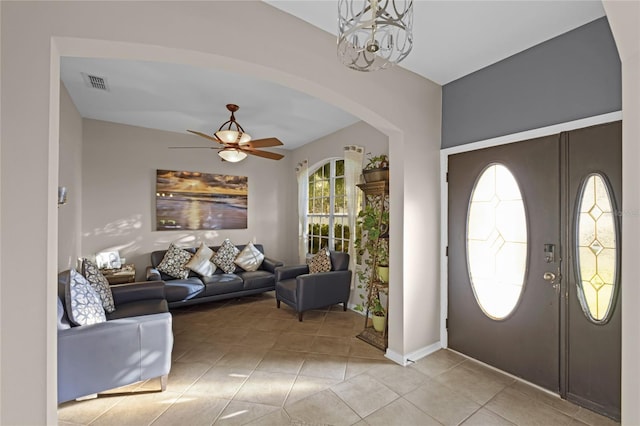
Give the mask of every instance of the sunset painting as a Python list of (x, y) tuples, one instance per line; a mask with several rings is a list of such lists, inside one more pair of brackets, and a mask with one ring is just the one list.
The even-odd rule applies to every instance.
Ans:
[(183, 171), (157, 170), (156, 185), (156, 230), (160, 231), (171, 230), (205, 230), (228, 229), (247, 229), (248, 180), (247, 176), (235, 176)]

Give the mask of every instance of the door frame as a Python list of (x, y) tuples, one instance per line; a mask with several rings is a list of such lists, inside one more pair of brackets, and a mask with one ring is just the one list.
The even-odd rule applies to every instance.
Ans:
[(446, 322), (448, 315), (448, 260), (447, 256), (448, 236), (448, 186), (447, 181), (448, 159), (450, 155), (513, 143), (583, 128), (622, 120), (622, 110), (618, 111), (544, 127), (474, 142), (440, 150), (440, 203), (441, 211), (440, 216), (441, 220), (440, 233), (440, 344), (442, 348), (448, 348), (448, 334), (446, 326)]

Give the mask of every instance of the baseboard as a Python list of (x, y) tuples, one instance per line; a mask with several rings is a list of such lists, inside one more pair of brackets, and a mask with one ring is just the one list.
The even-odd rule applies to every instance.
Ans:
[(386, 349), (385, 357), (393, 361), (402, 366), (406, 366), (415, 362), (441, 349), (441, 344), (439, 341), (430, 345), (417, 350), (412, 352), (405, 355), (402, 355), (390, 349)]

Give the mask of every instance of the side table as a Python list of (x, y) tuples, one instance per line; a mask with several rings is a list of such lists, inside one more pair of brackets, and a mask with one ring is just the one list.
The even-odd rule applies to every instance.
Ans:
[(136, 273), (134, 264), (124, 264), (121, 268), (117, 269), (100, 269), (101, 273), (105, 276), (110, 285), (118, 284), (129, 283), (135, 282), (135, 275)]

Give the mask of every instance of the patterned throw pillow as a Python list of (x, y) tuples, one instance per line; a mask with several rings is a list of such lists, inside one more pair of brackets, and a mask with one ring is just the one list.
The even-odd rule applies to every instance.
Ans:
[(106, 318), (102, 303), (98, 295), (88, 281), (80, 274), (76, 271), (72, 269), (70, 272), (70, 279), (65, 288), (65, 298), (67, 305), (67, 313), (70, 321), (77, 325), (87, 325), (105, 322)]
[(104, 309), (107, 313), (111, 313), (115, 311), (115, 305), (111, 289), (109, 283), (94, 263), (87, 259), (82, 259), (82, 274), (91, 285), (98, 295)]
[(215, 264), (210, 260), (214, 254), (213, 250), (212, 250), (203, 243), (201, 243), (198, 249), (195, 254), (191, 259), (185, 266), (198, 274), (202, 276), (208, 277), (212, 276), (215, 272), (217, 268)]
[(157, 268), (160, 271), (175, 278), (182, 279), (186, 279), (189, 275), (190, 269), (186, 267), (186, 265), (192, 257), (191, 253), (176, 246), (172, 243), (169, 247), (162, 260)]
[(310, 259), (309, 264), (309, 270), (311, 274), (316, 273), (323, 272), (327, 272), (331, 271), (331, 261), (329, 256), (325, 250), (320, 250)]
[(211, 260), (221, 269), (226, 273), (231, 273), (235, 272), (236, 268), (234, 261), (239, 253), (240, 251), (233, 244), (229, 239), (225, 239), (217, 252)]
[(238, 255), (235, 260), (234, 263), (239, 266), (246, 271), (255, 271), (259, 268), (262, 263), (264, 256), (250, 241)]

